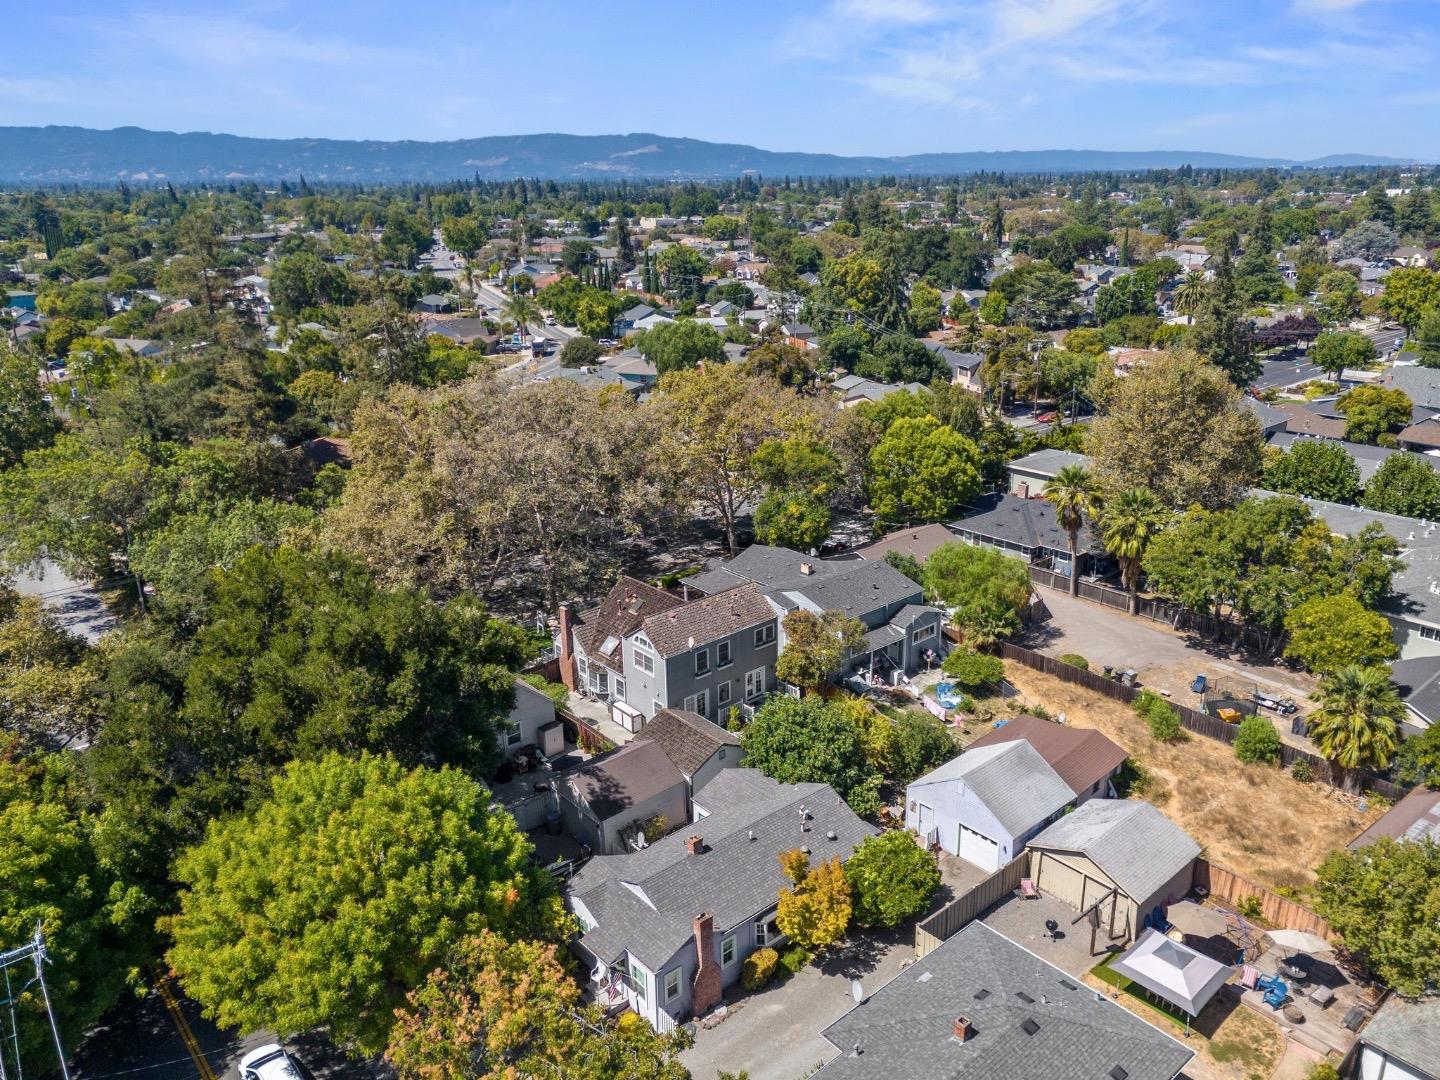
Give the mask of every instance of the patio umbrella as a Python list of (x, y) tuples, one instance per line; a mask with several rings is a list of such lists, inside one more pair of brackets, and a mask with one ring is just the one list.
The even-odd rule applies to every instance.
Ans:
[(1319, 936), (1309, 932), (1290, 929), (1267, 930), (1267, 936), (1278, 946), (1300, 952), (1312, 953), (1332, 951), (1329, 943)]

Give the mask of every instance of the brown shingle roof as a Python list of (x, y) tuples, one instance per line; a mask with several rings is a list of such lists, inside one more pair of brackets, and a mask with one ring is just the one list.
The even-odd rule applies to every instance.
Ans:
[(739, 740), (736, 735), (695, 713), (676, 709), (664, 709), (656, 713), (637, 736), (635, 741), (648, 740), (656, 742), (680, 771), (691, 778), (723, 746), (739, 746)]
[(1432, 835), (1440, 839), (1440, 792), (1422, 784), (1412, 790), (1368, 828), (1347, 845), (1352, 850), (1371, 844), (1386, 836), (1399, 840), (1411, 833), (1417, 836)]
[(1077, 796), (1087, 792), (1121, 765), (1128, 756), (1122, 748), (1097, 731), (1069, 727), (1028, 715), (1021, 715), (974, 741), (971, 748), (1019, 740), (1027, 741), (1056, 772)]
[(660, 654), (668, 657), (716, 640), (735, 632), (776, 618), (774, 610), (754, 582), (739, 586), (645, 618), (643, 629)]
[[(618, 660), (623, 640), (641, 627), (648, 616), (682, 605), (683, 601), (672, 594), (631, 577), (622, 575), (598, 607), (578, 616), (579, 623), (574, 632), (575, 638), (587, 656)], [(612, 637), (616, 643), (606, 652), (601, 648)]]
[(915, 558), (923, 562), (940, 545), (957, 541), (958, 537), (942, 524), (926, 524), (893, 532), (866, 546), (858, 549), (856, 553), (871, 561), (883, 561), (888, 553), (892, 551)]
[(1346, 427), (1346, 420), (1322, 416), (1298, 404), (1290, 403), (1276, 403), (1273, 407), (1285, 413), (1287, 417), (1286, 431), (1295, 434), (1303, 434), (1332, 439), (1343, 439)]
[(568, 786), (602, 822), (623, 813), (637, 804), (650, 799), (678, 784), (684, 784), (684, 779), (658, 743), (637, 740), (570, 773), (566, 779)]

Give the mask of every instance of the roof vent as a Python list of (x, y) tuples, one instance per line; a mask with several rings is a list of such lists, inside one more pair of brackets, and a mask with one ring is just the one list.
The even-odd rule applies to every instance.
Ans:
[(1037, 1022), (1033, 1018), (1028, 1018), (1021, 1024), (1021, 1030), (1027, 1034), (1032, 1036), (1038, 1033), (1040, 1028)]
[(753, 829), (748, 831), (748, 839), (752, 842), (756, 840), (756, 835)]
[(807, 846), (803, 846), (799, 849), (803, 854), (808, 855), (811, 853), (811, 849)]
[(1059, 981), (1061, 986), (1069, 990), (1073, 991), (1078, 989), (1077, 985), (1065, 979), (1060, 979)]
[(974, 1000), (982, 1001), (989, 997), (992, 992), (987, 989), (983, 988), (974, 993)]
[(1110, 1070), (1109, 1075), (1113, 1080), (1127, 1080), (1129, 1075), (1127, 1070), (1118, 1064)]
[(1017, 998), (1026, 1003), (1034, 1003), (1034, 998), (1026, 992), (1018, 991), (1014, 994)]
[(828, 840), (833, 841), (837, 840), (837, 833), (833, 830), (828, 830), (826, 834)]

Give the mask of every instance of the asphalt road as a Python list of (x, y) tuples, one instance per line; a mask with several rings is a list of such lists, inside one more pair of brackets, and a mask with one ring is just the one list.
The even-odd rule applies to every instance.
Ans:
[(1264, 362), (1260, 376), (1251, 384), (1258, 390), (1288, 387), (1315, 379), (1325, 378), (1324, 372), (1317, 366), (1305, 360), (1304, 354), (1296, 352), (1295, 358), (1277, 359)]
[(46, 608), (70, 632), (93, 643), (116, 625), (115, 616), (105, 605), (100, 593), (92, 585), (71, 579), (54, 563), (47, 561), (36, 569), (17, 574), (11, 584), (20, 594), (39, 597)]

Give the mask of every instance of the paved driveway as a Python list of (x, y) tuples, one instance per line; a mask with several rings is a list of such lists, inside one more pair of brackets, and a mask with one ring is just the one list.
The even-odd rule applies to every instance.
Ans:
[(742, 1004), (714, 1029), (697, 1029), (695, 1044), (681, 1058), (696, 1080), (714, 1080), (720, 1071), (748, 1072), (750, 1080), (795, 1080), (836, 1055), (836, 1049), (818, 1034), (853, 1007), (851, 979), (859, 979), (867, 996), (898, 974), (904, 961), (914, 959), (913, 928), (908, 927), (876, 935), (858, 934), (842, 951), (800, 972), (786, 983), (748, 996), (734, 987)]

